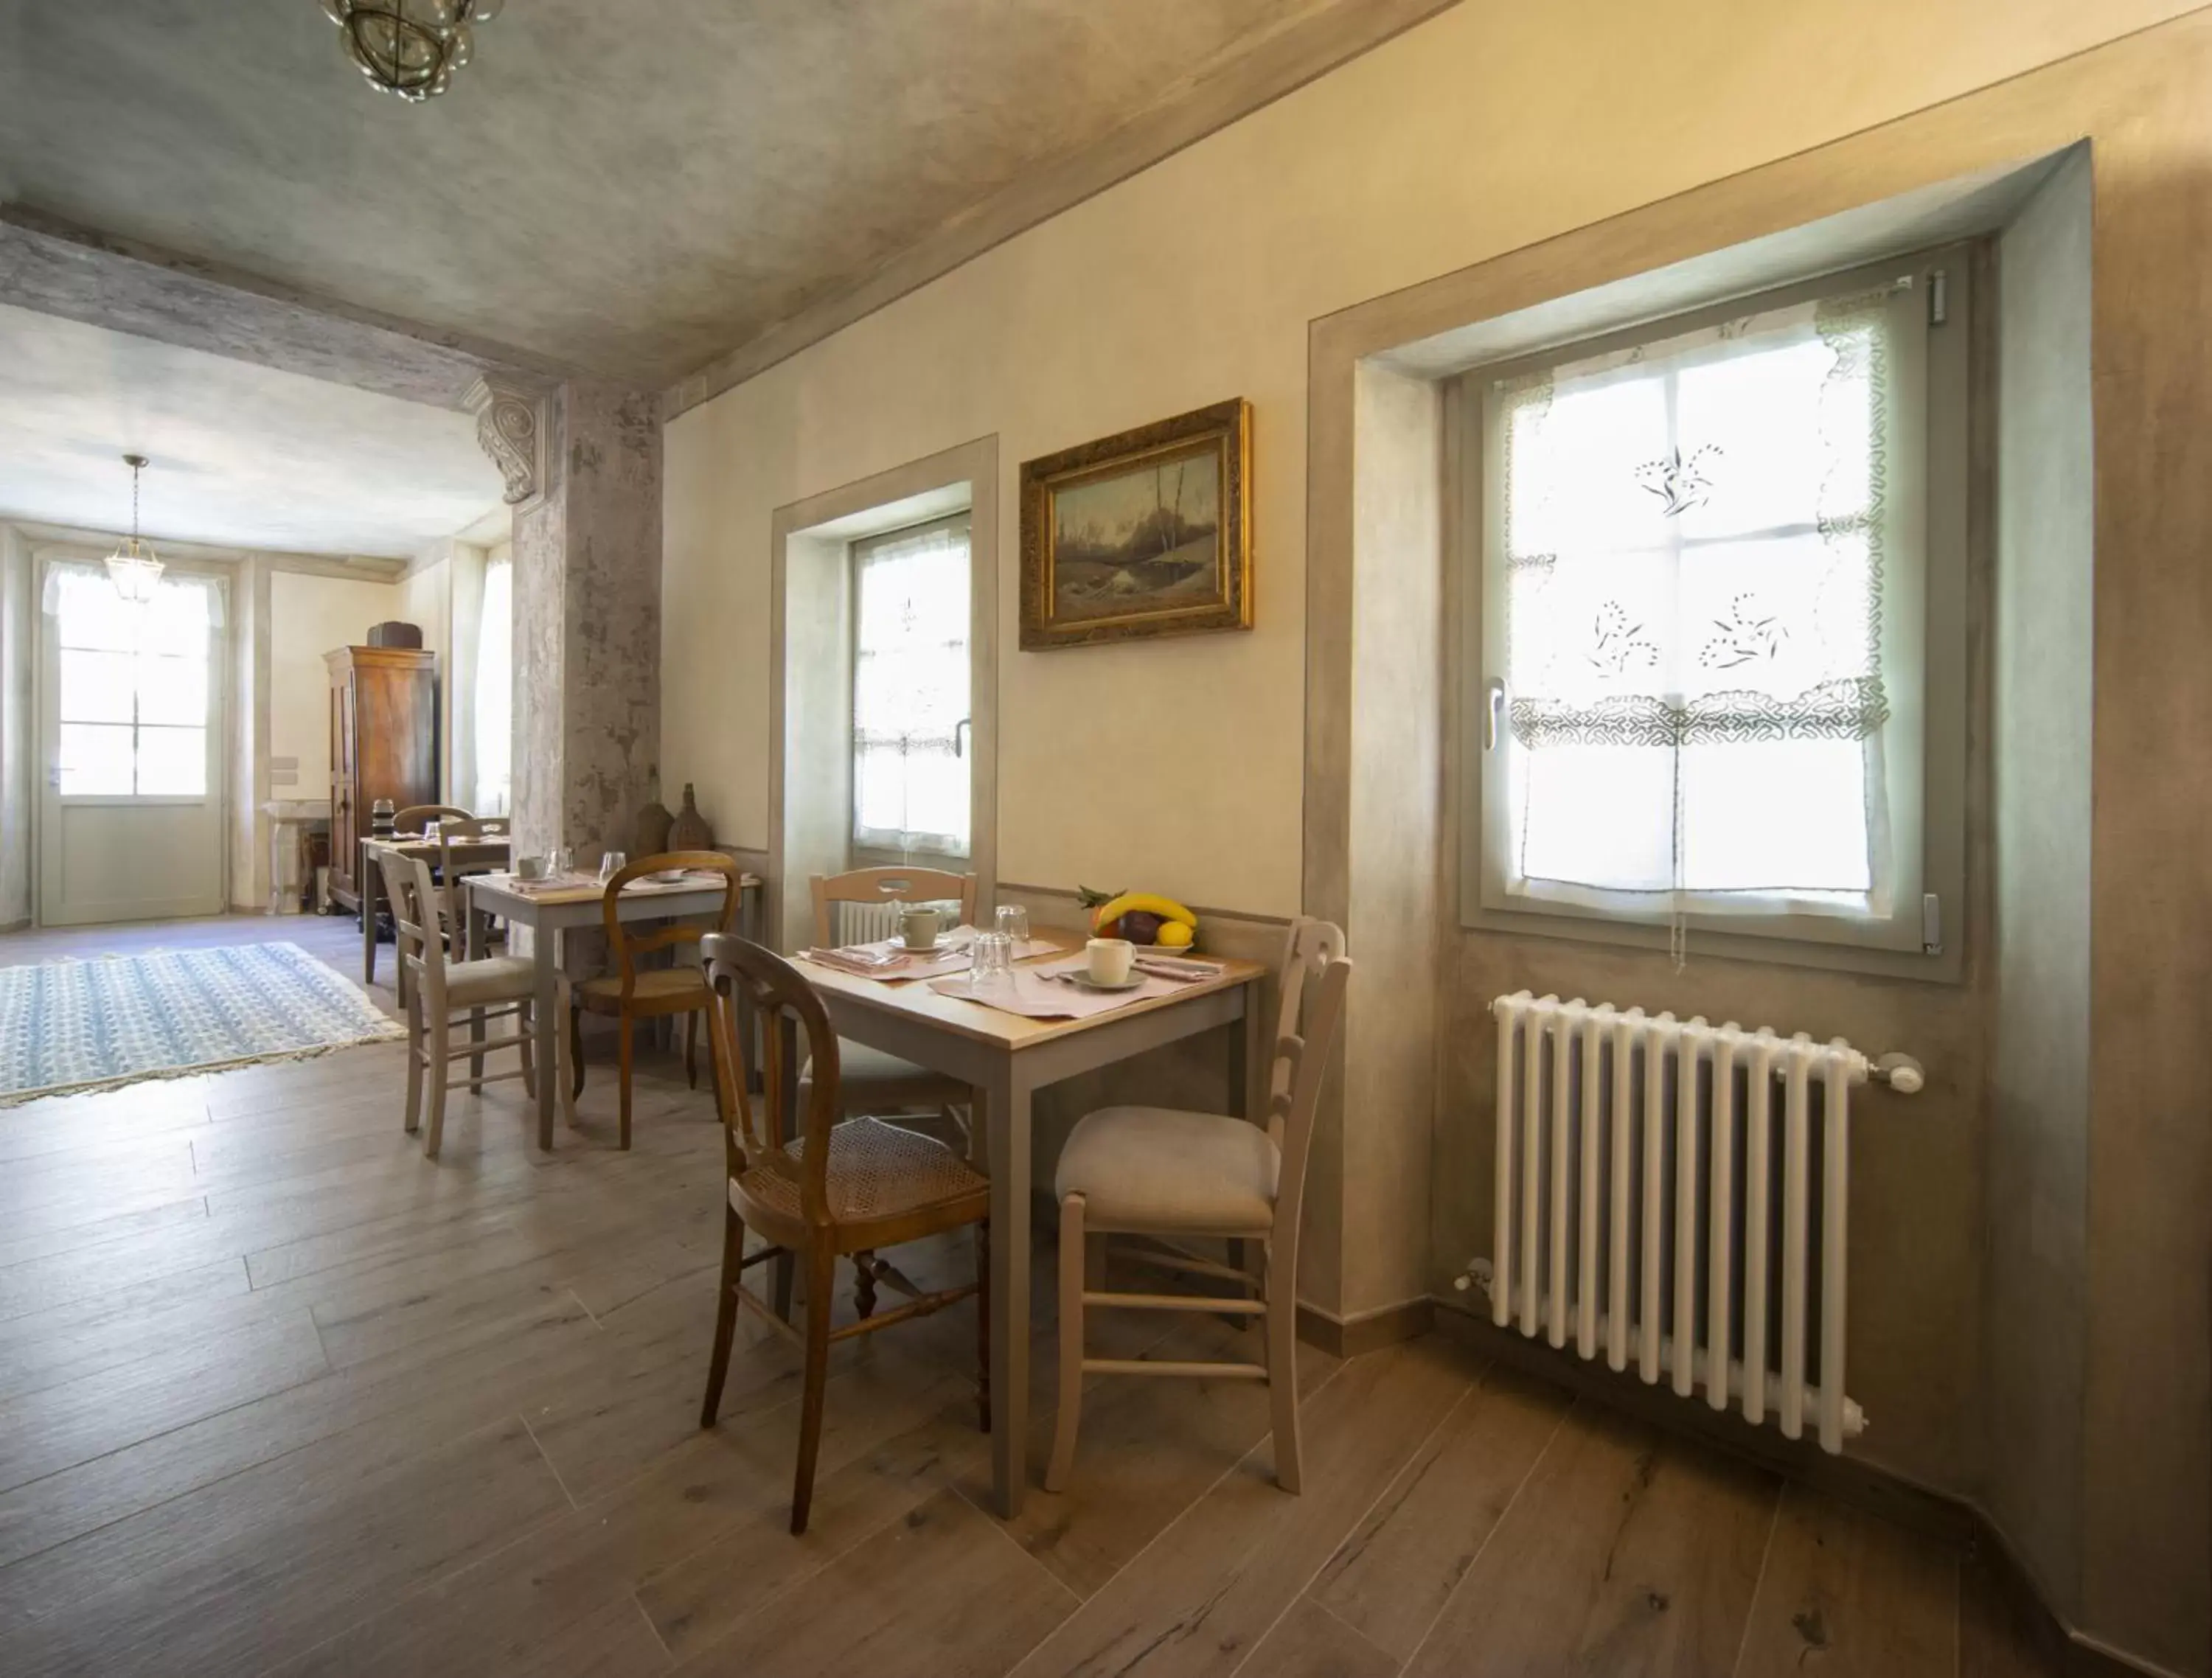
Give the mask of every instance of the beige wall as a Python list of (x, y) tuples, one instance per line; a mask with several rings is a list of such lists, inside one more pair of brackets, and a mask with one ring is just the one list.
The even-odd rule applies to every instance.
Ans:
[[(1008, 244), (667, 425), (662, 648), (664, 738), (725, 834), (748, 846), (766, 842), (769, 530), (775, 508), (982, 434), (1000, 440), (1001, 644), (1014, 645), (1016, 472), (1022, 459), (1233, 394), (1255, 404), (1257, 628), (1250, 634), (1101, 651), (1012, 654), (1001, 671), (1000, 873), (1011, 881), (1142, 885), (1250, 913), (1292, 914), (1301, 906), (1307, 775), (1308, 332), (1312, 322), (1359, 303), (1923, 112), (1956, 155), (1974, 150), (1978, 118), (1931, 108), (2192, 9), (2170, 0), (2020, 0), (1969, 8), (1871, 0), (1843, 30), (1830, 10), (1712, 0), (1658, 27), (1647, 8), (1592, 1), (1520, 10), (1464, 5)], [(2202, 272), (2212, 140), (2179, 70), (2137, 122), (2129, 79), (2148, 82), (2185, 46), (2203, 83), (2211, 31), (2196, 20), (2105, 68), (1997, 93), (1984, 165), (2110, 133), (2121, 192), (2099, 170), (2098, 257), (2126, 277), (2099, 282), (2095, 1067), (2085, 1251), (2087, 1365), (2079, 1459), (2034, 1444), (2014, 1467), (2022, 1480), (2083, 1477), (2080, 1588), (2056, 1593), (2091, 1632), (2182, 1671), (2206, 1669), (2206, 1148), (2201, 1024), (2183, 1019), (2212, 980), (2175, 916), (2212, 918), (2212, 889), (2179, 866), (2200, 850), (2212, 761), (2143, 775), (2145, 741), (2194, 749), (2204, 616), (2192, 565), (2208, 522)], [(1432, 1280), (1482, 1248), (1488, 1168), (1481, 1005), (1522, 985), (1843, 1034), (1871, 1051), (1908, 1046), (1929, 1064), (1930, 1086), (1914, 1103), (1870, 1094), (1854, 1184), (1853, 1388), (1875, 1420), (1861, 1454), (1962, 1495), (1988, 1496), (1984, 1350), (1990, 926), (1986, 867), (1971, 895), (1966, 983), (1946, 988), (1711, 961), (1674, 976), (1663, 960), (1531, 939), (1454, 939), (1442, 990)], [(1890, 187), (1808, 175), (1838, 209), (1911, 185), (1903, 141), (1881, 157)], [(1346, 1249), (1412, 1207), (1360, 1203), (1340, 1160)], [(1178, 799), (1115, 800), (1109, 788), (1165, 760), (1179, 770)], [(1753, 219), (1791, 212), (1751, 192)], [(1363, 1147), (1348, 1103), (1342, 1152)]]
[(371, 624), (400, 616), (398, 587), (392, 583), (335, 578), (279, 570), (270, 574), (269, 756), (299, 759), (298, 779), (289, 795), (310, 799), (328, 797), (330, 771), (328, 677), (324, 654), (340, 646), (362, 644)]
[(12, 525), (0, 524), (0, 930), (27, 922), (33, 916), (32, 846), (33, 803), (34, 799), (32, 674), (34, 613), (28, 545)]
[[(2186, 9), (2174, 0), (2028, 0), (1968, 8), (1874, 0), (1843, 31), (1826, 9), (1714, 0), (1664, 26), (1626, 0), (1537, 8), (1461, 7), (1004, 246), (667, 425), (665, 551), (664, 708), (666, 761), (684, 763), (719, 830), (748, 847), (767, 843), (767, 566), (773, 508), (984, 434), (1000, 440), (1002, 643), (1014, 643), (1017, 467), (1023, 459), (1235, 394), (1255, 404), (1256, 628), (1248, 635), (1009, 657), (1001, 677), (1000, 872), (1011, 881), (1136, 883), (1206, 903), (1279, 915), (1298, 906), (1303, 640), (1304, 354), (1307, 322), (1358, 301), (1849, 132)], [(1121, 800), (1110, 788), (1172, 769), (1176, 795)]]

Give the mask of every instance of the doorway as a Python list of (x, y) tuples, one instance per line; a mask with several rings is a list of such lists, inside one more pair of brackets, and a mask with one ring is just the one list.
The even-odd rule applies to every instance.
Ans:
[(226, 904), (222, 755), (224, 696), (220, 649), (227, 591), (219, 577), (169, 573), (143, 603), (124, 600), (101, 564), (52, 558), (42, 568), (39, 686), (42, 780), (38, 841), (40, 923), (58, 926), (221, 914)]

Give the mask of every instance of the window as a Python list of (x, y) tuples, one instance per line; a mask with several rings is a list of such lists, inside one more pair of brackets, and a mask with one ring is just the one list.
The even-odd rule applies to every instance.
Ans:
[(475, 783), (471, 808), (480, 816), (507, 815), (511, 810), (513, 593), (511, 559), (501, 558), (485, 563), (474, 671), (473, 712)]
[(1480, 910), (1559, 916), (1557, 929), (1591, 935), (1594, 923), (1639, 922), (1930, 954), (1941, 939), (1925, 853), (1929, 823), (1959, 821), (1957, 787), (1926, 797), (1930, 731), (1963, 728), (1962, 705), (1930, 718), (1928, 657), (1936, 640), (1955, 666), (1964, 652), (1948, 610), (1931, 624), (1928, 604), (1963, 576), (1965, 258), (1955, 252), (1856, 271), (1465, 375), (1481, 563), (1473, 727), (1479, 761), (1470, 886)]
[(58, 792), (64, 797), (204, 797), (208, 793), (210, 635), (219, 617), (214, 583), (203, 578), (167, 578), (144, 605), (124, 601), (102, 568), (58, 564), (49, 573), (48, 609), (55, 617)]
[(969, 847), (969, 765), (966, 752), (970, 687), (969, 520), (963, 515), (862, 540), (853, 544), (854, 605), (852, 838), (857, 848), (966, 855)]

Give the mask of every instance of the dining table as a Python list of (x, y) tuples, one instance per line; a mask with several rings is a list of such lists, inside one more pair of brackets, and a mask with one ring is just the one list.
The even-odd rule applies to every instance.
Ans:
[[(387, 854), (429, 862), (434, 870), (446, 861), (446, 847), (440, 839), (405, 836), (362, 836), (359, 842), (360, 866), (357, 873), (363, 943), (363, 979), (365, 986), (374, 986), (377, 964), (379, 909), (388, 902), (380, 860)], [(481, 840), (456, 843), (451, 847), (454, 862), (472, 865), (506, 863), (510, 854), (510, 840), (488, 836)], [(394, 993), (404, 1005), (406, 988), (405, 964), (402, 962)]]
[[(536, 1082), (539, 1148), (552, 1148), (558, 1079), (558, 1033), (565, 1023), (557, 1018), (556, 987), (561, 934), (569, 931), (601, 928), (605, 923), (605, 889), (591, 879), (525, 882), (506, 872), (468, 876), (463, 883), (469, 899), (465, 958), (481, 958), (484, 926), (492, 920), (531, 929), (534, 979), (532, 1025), (538, 1074)], [(641, 879), (631, 882), (622, 893), (617, 913), (623, 922), (710, 916), (720, 911), (726, 886), (721, 876), (706, 875), (669, 883)], [(757, 937), (762, 880), (748, 872), (739, 876), (740, 901), (738, 929), (744, 936)]]
[[(1211, 974), (1169, 986), (1150, 985), (1121, 1005), (1079, 1018), (1030, 1017), (963, 995), (958, 980), (865, 976), (799, 955), (794, 960), (820, 996), (838, 1035), (923, 1066), (971, 1087), (986, 1143), (990, 1184), (989, 1372), (994, 1422), (991, 1447), (994, 1497), (999, 1512), (1010, 1519), (1022, 1510), (1026, 1490), (1031, 1262), (1032, 1099), (1040, 1089), (1207, 1031), (1227, 1032), (1226, 1110), (1250, 1120), (1264, 1110), (1261, 988), (1270, 970), (1254, 961), (1222, 958)], [(1035, 943), (1048, 945), (1017, 965), (1031, 970), (1062, 963), (1083, 941), (1077, 934), (1041, 928)]]

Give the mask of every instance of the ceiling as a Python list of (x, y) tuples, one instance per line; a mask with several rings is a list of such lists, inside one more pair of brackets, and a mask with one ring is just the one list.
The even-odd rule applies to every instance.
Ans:
[(476, 57), (444, 98), (412, 107), (370, 89), (343, 59), (338, 35), (313, 0), (12, 0), (0, 9), (0, 199), (447, 332), (466, 334), (626, 381), (661, 386), (842, 289), (1022, 175), (1095, 143), (1289, 28), (1350, 0), (517, 0), (477, 32)]
[(142, 489), (143, 527), (155, 539), (307, 553), (408, 557), (420, 546), (502, 509), (501, 477), (477, 445), (469, 416), (0, 304), (0, 517), (115, 531), (128, 525), (131, 480), (119, 456), (131, 451), (150, 458)]

